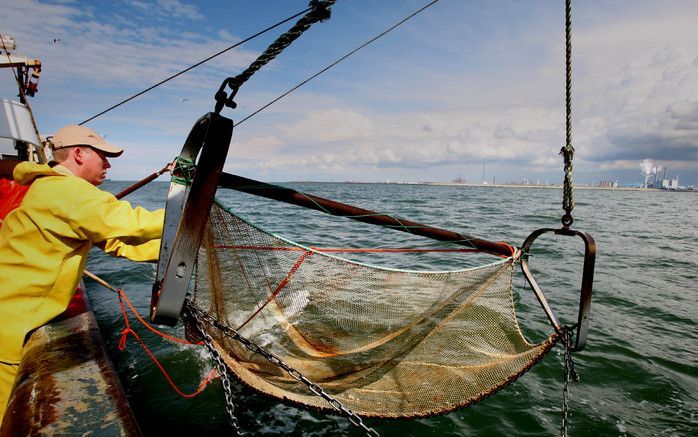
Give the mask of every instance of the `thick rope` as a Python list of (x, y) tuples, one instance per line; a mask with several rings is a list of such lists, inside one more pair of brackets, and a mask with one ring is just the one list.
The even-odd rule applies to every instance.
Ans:
[[(257, 71), (263, 66), (273, 59), (314, 24), (319, 21), (327, 20), (330, 16), (330, 7), (334, 4), (336, 0), (311, 0), (309, 4), (311, 10), (304, 16), (290, 29), (276, 40), (246, 69), (241, 73), (234, 77), (230, 77), (224, 80), (215, 96), (216, 101), (215, 112), (219, 114), (224, 105), (233, 108), (237, 107), (233, 100), (238, 91), (240, 86), (244, 83)], [(230, 87), (232, 91), (229, 97), (224, 90), (226, 86)]]
[(571, 213), (574, 208), (572, 172), (573, 172), (572, 162), (574, 153), (574, 147), (572, 146), (571, 123), (571, 76), (572, 72), (571, 59), (572, 52), (571, 45), (571, 0), (566, 0), (566, 21), (565, 26), (566, 32), (566, 144), (560, 151), (564, 159), (564, 172), (563, 199), (562, 206), (565, 212), (561, 220), (564, 227), (568, 227), (574, 222)]
[(365, 47), (369, 45), (414, 17), (439, 1), (440, 0), (432, 0), (432, 1), (401, 20), (384, 31), (365, 42), (314, 74), (296, 85), (284, 93), (267, 103), (236, 123), (236, 127), (244, 122), (270, 106), (296, 90), (346, 59)]

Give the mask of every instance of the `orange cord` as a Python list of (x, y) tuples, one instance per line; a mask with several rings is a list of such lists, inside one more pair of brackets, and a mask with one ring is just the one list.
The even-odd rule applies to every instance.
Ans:
[(237, 329), (238, 330), (242, 329), (248, 323), (272, 301), (286, 285), (293, 275), (300, 267), (304, 260), (309, 256), (313, 254), (313, 252), (304, 251), (304, 252), (291, 269), (286, 276), (280, 283), (275, 290), (269, 297), (264, 304), (259, 307), (251, 316), (240, 325)]
[(135, 308), (122, 289), (118, 289), (118, 293), (120, 305), (126, 328), (122, 330), (121, 337), (118, 346), (119, 350), (123, 351), (126, 347), (127, 338), (129, 334), (133, 335), (147, 354), (160, 370), (172, 388), (181, 396), (185, 398), (192, 398), (200, 394), (206, 387), (210, 381), (221, 376), (216, 369), (213, 369), (201, 382), (197, 390), (190, 394), (185, 393), (180, 390), (173, 381), (163, 366), (145, 344), (140, 337), (131, 327), (124, 303), (124, 300), (139, 321), (148, 329), (152, 332), (160, 336), (169, 340), (185, 344), (202, 345), (203, 342), (192, 343), (186, 340), (174, 337), (157, 330), (144, 320)]
[[(145, 327), (152, 332), (162, 337), (174, 342), (178, 342), (183, 344), (196, 345), (201, 345), (205, 344), (201, 341), (194, 343), (190, 342), (187, 340), (171, 336), (155, 329), (155, 328), (143, 319), (123, 290), (119, 289), (119, 297), (121, 302), (122, 296), (126, 303), (129, 307), (135, 316), (141, 323)], [(122, 312), (128, 324), (128, 319), (126, 318), (126, 314), (122, 303)]]

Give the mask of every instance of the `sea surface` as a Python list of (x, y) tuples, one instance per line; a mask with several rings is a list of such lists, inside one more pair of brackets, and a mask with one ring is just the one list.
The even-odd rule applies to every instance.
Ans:
[[(574, 228), (593, 235), (598, 249), (587, 347), (573, 356), (581, 381), (570, 384), (569, 434), (580, 436), (698, 436), (698, 193), (595, 190), (575, 190)], [(539, 227), (559, 227), (561, 196), (560, 189), (445, 186), (388, 184), (290, 183), (285, 185), (305, 192), (470, 235), (520, 246), (528, 234)], [(87, 279), (87, 289), (111, 357), (145, 435), (231, 435), (220, 380), (215, 380), (200, 396), (189, 399), (177, 395), (132, 336), (124, 352), (117, 347), (124, 324), (115, 294)], [(562, 346), (556, 346), (544, 359), (516, 381), (476, 405), (441, 416), (414, 420), (365, 420), (383, 436), (559, 435), (563, 395)], [(222, 202), (258, 226), (295, 241), (319, 246), (372, 247), (434, 247), (433, 241), (235, 192), (220, 190), (218, 195)], [(297, 408), (258, 394), (234, 381), (235, 409), (241, 429), (251, 435), (353, 436), (365, 434), (342, 417)], [(583, 251), (582, 239), (546, 235), (535, 242), (531, 264), (558, 317), (569, 324), (576, 322)], [(136, 330), (183, 391), (192, 393), (214, 365), (203, 347), (172, 344), (152, 334), (133, 321)], [(110, 258), (95, 249), (88, 260), (88, 269), (126, 292), (141, 313), (147, 316), (155, 265)], [(492, 257), (434, 254), (357, 255), (361, 261), (393, 267), (442, 270), (487, 263)], [(525, 335), (533, 342), (544, 338), (552, 329), (520, 272), (514, 279), (516, 309)], [(157, 181), (129, 195), (126, 200), (150, 209), (163, 207), (169, 184)], [(103, 188), (116, 193), (130, 183), (110, 181)], [(163, 330), (183, 337), (182, 326)]]

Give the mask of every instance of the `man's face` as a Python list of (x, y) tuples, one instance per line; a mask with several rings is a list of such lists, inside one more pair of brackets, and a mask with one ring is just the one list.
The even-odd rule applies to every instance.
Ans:
[(102, 184), (106, 177), (107, 169), (111, 167), (107, 157), (105, 156), (104, 152), (88, 147), (81, 147), (83, 154), (82, 178), (96, 186)]

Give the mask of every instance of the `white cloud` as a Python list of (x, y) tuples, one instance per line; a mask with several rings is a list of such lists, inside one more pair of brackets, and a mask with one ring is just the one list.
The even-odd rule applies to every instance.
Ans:
[(645, 159), (692, 160), (694, 168), (698, 168), (698, 126), (696, 122), (698, 99), (698, 67), (695, 56), (680, 48), (665, 48), (653, 54), (624, 65), (607, 77), (606, 93), (600, 99), (583, 109), (583, 115), (594, 113), (593, 117), (603, 117), (603, 123), (596, 123), (595, 134), (588, 140), (609, 145), (606, 149), (597, 148), (594, 152), (594, 160), (601, 161), (624, 158)]
[[(455, 2), (443, 3), (259, 115), (235, 130), (229, 165), (307, 174), (324, 169), (350, 175), (376, 168), (412, 176), (418, 173), (449, 180), (442, 169), (469, 165), (508, 168), (559, 174), (562, 160), (557, 153), (564, 143), (564, 46), (562, 38), (562, 10), (532, 3), (496, 3), (480, 8)], [(698, 169), (698, 33), (698, 2), (674, 0), (665, 2), (621, 1), (606, 5), (587, 2), (576, 5), (573, 26), (573, 142), (576, 149), (575, 169), (585, 171), (636, 170), (643, 159), (663, 159), (674, 168)], [(45, 66), (39, 94), (53, 97), (51, 120), (60, 120), (101, 109), (241, 39), (233, 31), (239, 28), (212, 25), (218, 17), (204, 17), (206, 7), (174, 0), (151, 2), (121, 0), (113, 7), (86, 6), (77, 2), (53, 4), (32, 0), (20, 0), (3, 6), (5, 28), (16, 36), (21, 52), (41, 58)], [(258, 52), (238, 49), (192, 72), (103, 121), (136, 149), (172, 137), (178, 150), (193, 121), (212, 106), (211, 96), (223, 78), (247, 66)], [(340, 14), (347, 4), (336, 8), (334, 18), (297, 41), (273, 68), (264, 68), (239, 95), (240, 108), (231, 117), (254, 110), (368, 36), (366, 26), (384, 27), (383, 15), (348, 23), (357, 16)], [(376, 5), (376, 12), (398, 15), (396, 3)], [(134, 126), (134, 132), (117, 132), (125, 126)], [(514, 12), (527, 12), (523, 21)], [(50, 43), (58, 35), (60, 43)]]
[(184, 3), (178, 0), (156, 0), (157, 8), (161, 10), (164, 15), (170, 17), (183, 17), (195, 20), (203, 20), (205, 17), (199, 13), (197, 7), (193, 5)]
[(148, 18), (152, 20), (153, 18), (160, 19), (185, 18), (195, 20), (202, 20), (206, 17), (202, 16), (195, 5), (187, 4), (177, 0), (157, 0), (153, 1), (131, 0), (125, 0), (125, 4), (139, 10), (141, 13), (146, 14)]
[[(41, 59), (44, 66), (46, 80), (55, 86), (62, 82), (81, 82), (86, 85), (96, 85), (115, 88), (120, 86), (141, 87), (154, 83), (179, 71), (240, 39), (232, 36), (228, 41), (184, 31), (187, 21), (204, 19), (196, 7), (176, 0), (160, 0), (156, 2), (129, 1), (112, 12), (101, 11), (100, 15), (94, 15), (91, 9), (74, 4), (53, 4), (30, 0), (23, 0), (3, 6), (4, 32), (14, 35), (19, 45), (18, 53), (26, 53)], [(200, 88), (201, 74), (209, 74), (221, 82), (220, 71), (235, 71), (248, 64), (256, 55), (246, 50), (234, 50), (192, 73), (177, 80), (178, 86)], [(58, 37), (60, 41), (52, 44), (52, 39)], [(179, 25), (174, 19), (182, 20)], [(226, 31), (221, 33), (230, 36)]]
[(306, 113), (300, 121), (292, 125), (283, 125), (280, 130), (291, 140), (304, 141), (310, 141), (314, 143), (322, 142), (355, 141), (364, 138), (375, 132), (371, 119), (355, 111), (338, 109), (331, 109), (324, 111), (313, 111)]
[(424, 168), (435, 165), (470, 164), (475, 163), (479, 165), (484, 161), (520, 161), (534, 158), (537, 165), (556, 165), (558, 145), (552, 151), (547, 145), (549, 135), (559, 135), (560, 122), (547, 111), (537, 108), (522, 108), (512, 111), (485, 113), (465, 110), (459, 111), (395, 114), (362, 114), (355, 111), (331, 109), (324, 111), (311, 111), (303, 115), (300, 121), (292, 125), (284, 125), (279, 128), (285, 144), (278, 155), (268, 158), (264, 166), (282, 167), (351, 168), (355, 166), (377, 168)]
[(674, 162), (683, 161), (683, 167), (698, 168), (698, 130), (691, 120), (695, 110), (693, 106), (698, 100), (698, 63), (695, 52), (698, 41), (698, 35), (695, 31), (696, 3), (663, 2), (659, 3), (641, 3), (618, 17), (591, 17), (589, 22), (575, 34), (576, 60), (575, 104), (576, 138), (582, 159), (590, 160), (589, 166), (604, 169), (636, 168), (644, 158), (661, 159)]
[(241, 142), (236, 141), (235, 137), (233, 137), (233, 142), (231, 145), (231, 149), (233, 156), (243, 156), (247, 159), (266, 159), (276, 153), (281, 145), (283, 145), (283, 141), (274, 136), (252, 136), (249, 140), (245, 140)]

